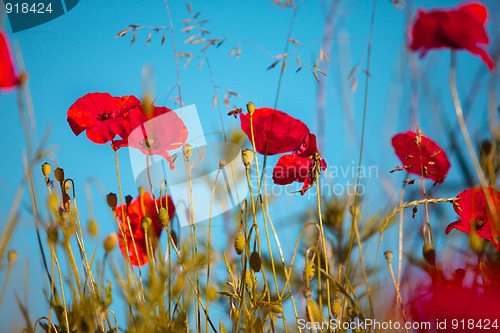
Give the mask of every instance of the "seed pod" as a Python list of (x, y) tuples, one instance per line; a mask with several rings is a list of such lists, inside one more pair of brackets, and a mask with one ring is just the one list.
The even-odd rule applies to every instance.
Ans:
[(110, 208), (114, 209), (117, 205), (117, 195), (113, 193), (109, 193), (106, 197), (107, 203)]
[(162, 207), (162, 208), (159, 209), (158, 217), (159, 223), (160, 224), (162, 228), (166, 229), (168, 225), (169, 219), (168, 213), (167, 213), (166, 209)]
[(234, 248), (237, 254), (240, 255), (243, 253), (244, 249), (246, 244), (244, 235), (240, 231), (236, 237), (234, 241)]
[(340, 316), (342, 308), (340, 302), (336, 299), (332, 302), (331, 306), (332, 316), (336, 318)]
[(250, 268), (255, 272), (260, 272), (262, 263), (261, 260), (260, 256), (258, 252), (255, 251), (251, 253), (249, 260)]
[(50, 225), (47, 229), (47, 240), (49, 244), (49, 246), (53, 246), (57, 243), (58, 239), (58, 231), (57, 226), (53, 225)]
[(309, 262), (306, 266), (303, 271), (303, 278), (305, 282), (310, 281), (314, 278), (315, 274), (315, 266), (314, 262)]
[(219, 169), (223, 170), (222, 169), (227, 165), (227, 162), (223, 159), (219, 161)]
[(283, 311), (282, 307), (278, 304), (273, 304), (270, 309), (273, 313), (278, 314), (283, 313)]
[(251, 274), (249, 270), (246, 270), (245, 277), (245, 285), (247, 289), (251, 290), (253, 286), (253, 280)]
[(130, 205), (133, 199), (134, 198), (130, 195), (127, 195), (125, 198), (125, 199), (127, 206)]
[(423, 247), (423, 255), (425, 259), (429, 264), (434, 265), (435, 265), (435, 261), (436, 255), (434, 246), (433, 246), (429, 243), (425, 243)]
[(149, 230), (150, 225), (151, 227), (152, 222), (151, 218), (147, 217), (143, 217), (141, 220), (141, 225), (144, 231), (145, 230)]
[(106, 252), (108, 252), (112, 251), (115, 247), (117, 243), (117, 237), (116, 233), (113, 232), (106, 237), (104, 241), (104, 248)]
[(246, 105), (248, 113), (252, 116), (255, 110), (255, 104), (252, 102), (248, 102)]
[(317, 304), (314, 300), (310, 299), (307, 300), (306, 311), (307, 317), (309, 321), (313, 323), (315, 322), (319, 322), (321, 319), (321, 313), (319, 308)]
[(252, 165), (254, 157), (253, 151), (249, 149), (244, 149), (246, 150), (242, 150), (242, 158), (244, 166), (248, 167), (251, 165)]
[(185, 144), (182, 148), (183, 156), (184, 154), (185, 159), (189, 160), (192, 156), (192, 146), (188, 144)]
[(98, 233), (98, 227), (96, 221), (92, 219), (90, 219), (88, 223), (88, 225), (87, 229), (89, 233), (92, 237), (96, 237)]
[(306, 288), (303, 290), (303, 294), (306, 299), (310, 299), (312, 295), (312, 289), (308, 288)]
[(49, 173), (50, 175), (51, 169), (51, 164), (50, 164), (46, 162), (43, 164), (42, 165), (42, 172), (45, 177), (48, 177)]
[(8, 253), (8, 263), (11, 264), (15, 262), (17, 258), (18, 254), (15, 250), (10, 250)]
[(390, 261), (392, 260), (393, 256), (393, 252), (391, 251), (385, 251), (384, 254), (387, 260)]
[(54, 175), (58, 182), (59, 181), (61, 183), (63, 182), (65, 178), (64, 174), (64, 170), (63, 169), (58, 167), (54, 171)]

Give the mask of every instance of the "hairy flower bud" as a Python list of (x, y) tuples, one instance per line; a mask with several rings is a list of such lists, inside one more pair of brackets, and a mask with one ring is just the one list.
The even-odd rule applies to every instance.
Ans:
[(253, 280), (251, 274), (249, 270), (246, 270), (245, 277), (245, 285), (248, 290), (252, 290), (253, 284)]
[(250, 268), (255, 272), (259, 272), (261, 269), (262, 261), (261, 263), (261, 258), (258, 252), (255, 251), (251, 253), (249, 260)]
[(306, 312), (308, 320), (312, 323), (319, 322), (320, 322), (321, 318), (321, 313), (319, 307), (315, 301), (311, 299), (307, 299)]
[(8, 253), (8, 263), (11, 264), (15, 262), (17, 258), (18, 254), (15, 250), (10, 250)]
[(315, 274), (315, 266), (314, 262), (309, 262), (304, 269), (303, 274), (303, 278), (305, 282), (310, 281), (314, 278)]
[(147, 217), (143, 217), (141, 220), (141, 225), (144, 231), (149, 230), (150, 225), (151, 227), (152, 222), (151, 218)]
[(253, 164), (254, 155), (253, 151), (249, 149), (244, 149), (246, 150), (242, 150), (242, 158), (244, 166), (248, 167)]
[(337, 298), (332, 302), (331, 307), (332, 315), (336, 318), (340, 316), (342, 308), (340, 303)]
[(158, 217), (159, 223), (160, 224), (162, 228), (166, 229), (168, 225), (169, 221), (169, 216), (166, 209), (162, 207), (162, 208), (159, 209)]
[(113, 250), (117, 244), (117, 237), (116, 233), (113, 232), (106, 237), (104, 241), (104, 248), (106, 252), (109, 252)]
[(282, 307), (278, 304), (273, 304), (270, 309), (273, 313), (278, 314), (283, 313), (283, 311)]
[(436, 255), (434, 246), (429, 243), (425, 243), (423, 247), (423, 255), (425, 259), (429, 264), (434, 265), (435, 265), (435, 261)]
[(240, 255), (243, 253), (244, 249), (246, 244), (244, 235), (240, 231), (236, 237), (234, 241), (234, 248), (237, 254)]

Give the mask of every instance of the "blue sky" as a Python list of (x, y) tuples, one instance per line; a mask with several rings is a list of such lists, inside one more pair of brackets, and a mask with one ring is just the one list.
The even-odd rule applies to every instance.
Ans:
[[(141, 69), (148, 64), (154, 70), (156, 96), (177, 82), (171, 37), (168, 33), (164, 46), (160, 45), (161, 34), (154, 34), (149, 45), (144, 46), (149, 30), (139, 30), (135, 44), (130, 46), (130, 34), (122, 38), (113, 38), (130, 24), (150, 26), (169, 26), (164, 1), (110, 1), (82, 0), (72, 11), (46, 24), (14, 34), (5, 26), (13, 43), (19, 45), (30, 80), (29, 84), (35, 109), (39, 141), (47, 128), (51, 128), (49, 144), (54, 146), (53, 168), (60, 165), (69, 177), (74, 178), (79, 192), (77, 198), (83, 222), (88, 219), (86, 198), (83, 189), (84, 180), (94, 176), (101, 182), (106, 192), (118, 192), (114, 156), (110, 146), (93, 144), (83, 134), (76, 138), (66, 121), (66, 112), (74, 101), (88, 92), (108, 92), (113, 96), (141, 95)], [(240, 1), (192, 1), (193, 12), (201, 12), (200, 19), (210, 19), (205, 28), (211, 32), (210, 37), (231, 37), (218, 49), (210, 48), (207, 52), (216, 85), (237, 92), (242, 98), (232, 98), (231, 105), (242, 107), (251, 100), (259, 107), (274, 105), (280, 69), (265, 70), (275, 60), (251, 43), (255, 43), (275, 55), (283, 53), (292, 16), (290, 8), (281, 10), (265, 1), (246, 2)], [(410, 130), (409, 103), (408, 55), (405, 50), (405, 12), (396, 8), (389, 0), (378, 0), (376, 11), (369, 86), (364, 166), (378, 166), (378, 178), (373, 177), (364, 181), (367, 191), (365, 202), (368, 211), (375, 212), (391, 203), (391, 190), (398, 195), (402, 176), (388, 173), (399, 162), (393, 153), (389, 138), (395, 133)], [(348, 74), (356, 64), (365, 69), (367, 45), (369, 34), (372, 2), (347, 0), (339, 8), (335, 36), (331, 53), (327, 88), (324, 157), (331, 167), (351, 168), (357, 164), (363, 104), (365, 75), (360, 71), (357, 91), (350, 92)], [(291, 37), (305, 44), (298, 52), (305, 67), (296, 74), (295, 52), (291, 55), (283, 79), (277, 108), (305, 122), (313, 132), (317, 131), (316, 111), (317, 81), (305, 65), (313, 66), (319, 53), (320, 43), (309, 43), (322, 39), (327, 6), (323, 0), (300, 3)], [(447, 140), (435, 110), (436, 104), (446, 121), (456, 127), (447, 81), (450, 59), (448, 51), (431, 51), (423, 61), (414, 57), (419, 74), (418, 121), (424, 132), (446, 148)], [(14, 324), (21, 319), (12, 290), (24, 297), (24, 260), (30, 259), (30, 307), (32, 318), (48, 314), (41, 288), (48, 284), (43, 275), (32, 219), (28, 211), (23, 211), (20, 224), (10, 245), (20, 253), (0, 315), (0, 321)], [(22, 155), (25, 145), (16, 104), (16, 93), (1, 95), (0, 145), (3, 161), (0, 176), (0, 224), (4, 223), (22, 172)], [(212, 108), (213, 89), (206, 62), (200, 70), (196, 58), (185, 69), (181, 58), (181, 85), (183, 102), (196, 105), (205, 132), (220, 131), (219, 112)], [(461, 51), (458, 58), (458, 88), (463, 97), (468, 90), (477, 71), (483, 71), (482, 83), (496, 84), (496, 76), (488, 74), (486, 66), (476, 57)], [(274, 221), (279, 226), (292, 219), (298, 220), (308, 206), (316, 199), (296, 196), (281, 196), (273, 205)], [(189, 15), (184, 1), (171, 1), (170, 7), (178, 51), (199, 54), (200, 44), (193, 46), (183, 43), (190, 35), (180, 31)], [(485, 139), (487, 96), (487, 88), (480, 90), (468, 123), (474, 138)], [(95, 243), (100, 247), (103, 238), (115, 228), (97, 189), (92, 189), (95, 215), (100, 224), (100, 235)], [(123, 192), (135, 196), (137, 192), (126, 149), (119, 150)], [(414, 7), (453, 6), (459, 1), (415, 1)], [(225, 116), (227, 112), (221, 102), (225, 130), (238, 129), (239, 120)], [(439, 192), (440, 197), (460, 193), (460, 180), (453, 166), (449, 178), (459, 182), (450, 192)], [(45, 196), (42, 175), (35, 168), (35, 177), (40, 195)], [(489, 32), (498, 31), (499, 24), (499, 15), (490, 17)], [(159, 97), (157, 105), (177, 108), (172, 100)], [(499, 3), (485, 1), (492, 15), (499, 10)], [(227, 57), (232, 48), (240, 46), (241, 58)], [(327, 180), (344, 185), (348, 179)], [(389, 239), (383, 246), (396, 246)], [(277, 157), (268, 159), (273, 166)], [(0, 273), (0, 282), (5, 275), (5, 270)], [(122, 259), (116, 250), (115, 259)], [(491, 40), (499, 40), (494, 33)], [(453, 216), (450, 204), (448, 214)]]

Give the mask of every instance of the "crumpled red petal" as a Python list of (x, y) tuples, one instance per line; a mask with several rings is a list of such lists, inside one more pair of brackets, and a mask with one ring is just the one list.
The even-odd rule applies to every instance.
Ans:
[[(302, 142), (305, 135), (310, 132), (306, 125), (301, 121), (290, 116), (283, 112), (269, 108), (257, 108), (253, 114), (253, 132), (255, 141), (256, 151), (261, 154), (274, 155), (276, 154), (290, 152), (296, 149)], [(241, 127), (252, 143), (251, 125), (250, 122), (250, 115), (241, 113), (240, 118)]]

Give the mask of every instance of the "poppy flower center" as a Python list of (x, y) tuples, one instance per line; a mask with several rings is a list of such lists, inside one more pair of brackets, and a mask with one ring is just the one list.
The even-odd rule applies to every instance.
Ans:
[(470, 219), (470, 225), (474, 227), (476, 231), (482, 230), (485, 226), (487, 221), (486, 220), (483, 216), (477, 216)]
[(109, 119), (111, 115), (110, 113), (102, 113), (102, 114), (98, 116), (98, 120), (99, 120), (103, 121)]
[(140, 141), (140, 145), (145, 149), (155, 149), (155, 142), (154, 138), (150, 137), (145, 137), (145, 139)]

